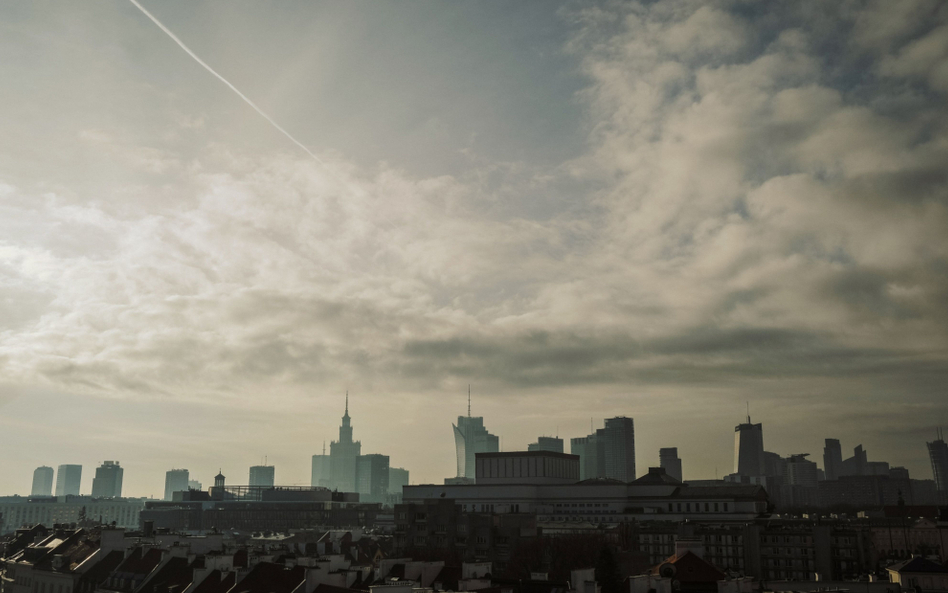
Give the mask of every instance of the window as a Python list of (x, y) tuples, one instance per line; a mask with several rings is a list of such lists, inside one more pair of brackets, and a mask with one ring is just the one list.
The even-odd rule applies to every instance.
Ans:
[(723, 503), (723, 508), (724, 512), (728, 512), (728, 503)]

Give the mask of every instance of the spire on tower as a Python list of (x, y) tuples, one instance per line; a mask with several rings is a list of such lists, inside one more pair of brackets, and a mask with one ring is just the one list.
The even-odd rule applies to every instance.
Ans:
[(468, 417), (471, 417), (471, 392), (470, 385), (469, 383), (468, 390)]
[(345, 415), (348, 415), (348, 390), (346, 390), (345, 410)]

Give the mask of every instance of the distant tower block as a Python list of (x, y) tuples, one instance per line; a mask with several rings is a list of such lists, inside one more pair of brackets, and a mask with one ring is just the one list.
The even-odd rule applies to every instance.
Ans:
[(680, 481), (683, 481), (682, 472), (682, 464), (681, 460), (678, 456), (678, 452), (677, 448), (661, 448), (659, 453), (660, 457), (660, 466), (666, 470), (666, 474), (675, 478)]

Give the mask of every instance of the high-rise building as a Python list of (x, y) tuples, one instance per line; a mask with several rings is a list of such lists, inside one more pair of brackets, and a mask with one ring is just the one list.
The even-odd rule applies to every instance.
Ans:
[(200, 491), (203, 490), (203, 486), (200, 481), (194, 480), (189, 479), (187, 484), (189, 488), (187, 489)]
[(409, 485), (409, 471), (406, 469), (389, 467), (389, 482), (388, 489), (390, 494), (401, 494), (403, 486)]
[(123, 474), (123, 468), (120, 467), (118, 461), (106, 460), (97, 468), (92, 487), (92, 496), (98, 498), (116, 498), (121, 497)]
[(388, 456), (379, 454), (360, 455), (357, 459), (356, 468), (357, 491), (360, 496), (360, 502), (377, 503), (385, 503), (389, 489), (389, 480), (390, 462)]
[(867, 453), (861, 444), (855, 447), (853, 457), (844, 459), (841, 465), (841, 476), (858, 476), (869, 475), (869, 471)]
[(249, 470), (249, 478), (248, 485), (253, 486), (258, 486), (271, 487), (275, 485), (275, 468), (271, 465), (258, 465), (256, 466), (251, 466)]
[(475, 479), (475, 453), (499, 452), (499, 438), (489, 433), (483, 424), (483, 417), (471, 417), (470, 412), (470, 393), (469, 391), (468, 410), (468, 416), (459, 416), (457, 424), (453, 426), (456, 444), (457, 466), (457, 477)]
[(660, 457), (660, 467), (665, 468), (666, 474), (675, 478), (680, 481), (683, 481), (682, 466), (681, 460), (678, 456), (677, 448), (661, 448), (659, 453)]
[(330, 442), (330, 471), (331, 487), (336, 490), (346, 492), (356, 492), (356, 469), (357, 459), (361, 453), (361, 442), (352, 440), (353, 429), (350, 424), (350, 418), (348, 412), (348, 394), (346, 394), (346, 404), (345, 411), (339, 431), (339, 440)]
[(186, 469), (173, 469), (166, 472), (166, 476), (164, 494), (164, 501), (172, 501), (174, 492), (189, 490), (189, 471)]
[(827, 480), (837, 480), (841, 476), (842, 468), (842, 457), (840, 441), (838, 439), (826, 438), (825, 442), (823, 458), (825, 478)]
[(580, 466), (580, 476), (584, 479), (588, 478), (586, 469), (587, 453), (587, 445), (588, 437), (570, 438), (570, 454), (579, 456)]
[(31, 496), (52, 496), (52, 492), (54, 471), (52, 467), (42, 466), (34, 470), (31, 493)]
[(633, 419), (625, 417), (616, 417), (605, 420), (605, 428), (597, 432), (597, 436), (601, 432), (600, 440), (603, 444), (604, 454), (604, 477), (610, 478), (625, 482), (630, 482), (636, 480), (634, 434), (634, 428)]
[(784, 469), (784, 483), (793, 486), (798, 486), (814, 488), (818, 488), (818, 468), (816, 463), (805, 459), (809, 454), (797, 454), (791, 456), (785, 460)]
[(752, 424), (748, 414), (746, 423), (740, 424), (735, 428), (734, 463), (734, 474), (756, 477), (765, 476), (765, 465), (762, 432), (762, 424)]
[(323, 450), (323, 454), (312, 455), (311, 486), (316, 487), (322, 487), (331, 488), (331, 467), (330, 456), (326, 454), (324, 441)]
[(933, 472), (936, 490), (944, 492), (948, 490), (948, 446), (944, 439), (940, 428), (937, 434), (938, 438), (935, 441), (927, 443)]
[(55, 492), (56, 496), (79, 495), (81, 482), (82, 466), (75, 464), (58, 465), (56, 480), (56, 488)]
[(542, 436), (538, 438), (537, 442), (529, 444), (527, 450), (530, 451), (545, 451), (563, 453), (564, 444), (563, 439), (556, 437), (548, 437)]

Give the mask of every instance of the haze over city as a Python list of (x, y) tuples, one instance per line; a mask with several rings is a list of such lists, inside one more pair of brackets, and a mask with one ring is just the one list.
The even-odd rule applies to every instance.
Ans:
[(827, 437), (928, 478), (932, 475), (925, 445), (948, 420), (948, 5), (940, 2), (540, 2), (494, 3), (145, 1), (140, 5), (191, 51), (190, 55), (132, 2), (8, 3), (0, 6), (0, 251), (0, 427), (7, 452), (0, 477), (0, 494), (26, 493), (37, 465), (84, 464), (88, 476), (104, 459), (122, 462), (125, 496), (161, 496), (167, 469), (183, 467), (206, 485), (220, 469), (234, 485), (266, 457), (280, 484), (310, 484), (311, 457), (337, 436), (347, 390), (354, 434), (365, 452), (383, 452), (418, 485), (456, 475), (451, 423), (471, 405), (506, 451), (523, 450), (539, 436), (582, 437), (615, 415), (634, 418), (638, 473), (657, 464), (659, 447), (677, 447), (688, 477), (714, 479), (734, 470), (734, 427), (748, 414), (762, 424), (767, 451), (820, 455)]

